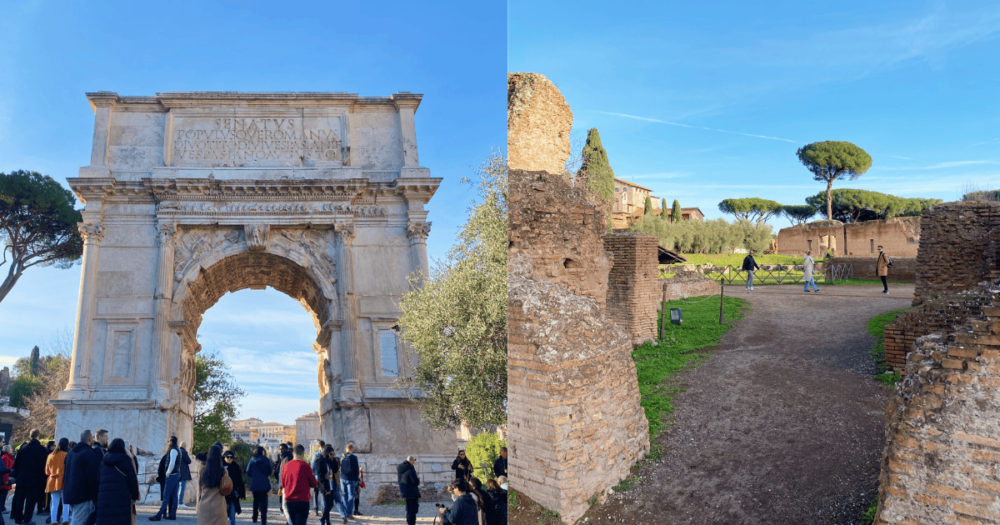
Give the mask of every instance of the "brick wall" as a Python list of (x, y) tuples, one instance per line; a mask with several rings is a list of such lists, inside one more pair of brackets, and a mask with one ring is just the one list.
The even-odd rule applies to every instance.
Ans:
[(571, 109), (556, 86), (543, 75), (535, 73), (508, 73), (508, 168), (535, 171), (545, 171), (560, 175), (570, 154), (570, 143), (569, 139), (573, 118)]
[(684, 271), (676, 273), (673, 278), (658, 280), (656, 291), (661, 294), (660, 300), (667, 301), (706, 295), (719, 295), (721, 285), (716, 281), (707, 277), (697, 271)]
[(921, 237), (916, 276), (914, 301), (919, 303), (938, 295), (943, 296), (962, 290), (971, 290), (984, 280), (998, 277), (997, 253), (1000, 243), (1000, 203), (978, 202), (953, 202), (930, 208), (923, 213), (921, 227), (923, 233)]
[(886, 447), (881, 467), (879, 503), (875, 524), (973, 524), (1000, 523), (1000, 376), (1000, 308), (990, 306), (983, 309), (985, 317), (970, 321), (959, 333), (949, 336), (931, 335), (918, 340), (906, 363), (907, 376), (898, 387), (887, 411)]
[[(852, 265), (854, 278), (879, 280), (876, 271), (877, 256), (875, 257), (835, 257), (827, 260), (827, 267), (836, 264), (848, 264)], [(913, 282), (915, 279), (917, 261), (916, 257), (899, 257), (889, 254), (892, 258), (893, 268), (889, 269), (889, 274), (888, 279), (894, 281)]]
[(921, 236), (920, 217), (902, 217), (881, 221), (871, 221), (831, 226), (819, 226), (807, 224), (780, 229), (777, 241), (777, 253), (788, 255), (803, 255), (808, 248), (811, 239), (814, 258), (824, 257), (825, 253), (820, 249), (822, 236), (831, 236), (836, 238), (836, 255), (861, 257), (877, 255), (877, 248), (873, 249), (881, 244), (889, 255), (895, 257), (916, 257)]
[(633, 344), (638, 345), (647, 340), (656, 338), (656, 313), (661, 294), (657, 293), (658, 265), (658, 239), (654, 236), (631, 232), (608, 234), (604, 238), (604, 248), (612, 259), (612, 267), (609, 274), (607, 289), (607, 314), (632, 337)]

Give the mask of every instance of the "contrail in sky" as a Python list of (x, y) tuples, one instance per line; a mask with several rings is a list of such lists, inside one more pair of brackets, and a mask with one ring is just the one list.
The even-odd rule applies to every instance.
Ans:
[(726, 130), (714, 128), (695, 126), (652, 118), (644, 117), (621, 113), (598, 111), (598, 113), (615, 116), (656, 123), (693, 129), (699, 129), (746, 136), (756, 138), (781, 141), (798, 144), (799, 141), (776, 137), (754, 134)]

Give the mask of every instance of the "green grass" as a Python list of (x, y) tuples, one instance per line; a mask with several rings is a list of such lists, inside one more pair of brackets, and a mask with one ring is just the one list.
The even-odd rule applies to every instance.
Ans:
[(733, 327), (735, 321), (742, 318), (749, 304), (746, 300), (730, 297), (725, 297), (725, 312), (726, 324), (719, 325), (719, 296), (709, 296), (666, 302), (665, 308), (682, 308), (683, 323), (679, 325), (671, 324), (668, 318), (665, 338), (655, 345), (648, 341), (631, 353), (636, 364), (642, 406), (649, 423), (651, 441), (655, 440), (666, 424), (665, 419), (673, 413), (672, 398), (682, 390), (664, 383), (670, 376), (691, 366), (695, 366), (708, 358), (709, 354), (694, 351), (718, 344), (726, 332)]
[(910, 307), (886, 312), (878, 315), (870, 319), (867, 326), (867, 332), (875, 338), (876, 342), (871, 351), (879, 373), (873, 377), (884, 385), (891, 386), (901, 379), (900, 372), (886, 373), (885, 356), (884, 329), (887, 325), (891, 323), (901, 314), (911, 309)]
[[(735, 253), (737, 254), (681, 254), (688, 260), (687, 264), (703, 265), (708, 263), (721, 267), (729, 266), (738, 267), (742, 267), (743, 261), (747, 254)], [(759, 265), (800, 265), (804, 263), (804, 256), (779, 255), (775, 254), (759, 254), (754, 257)], [(818, 263), (821, 259), (816, 259)]]
[(873, 523), (877, 512), (878, 504), (878, 498), (876, 497), (875, 501), (867, 508), (861, 519), (862, 524), (868, 525)]

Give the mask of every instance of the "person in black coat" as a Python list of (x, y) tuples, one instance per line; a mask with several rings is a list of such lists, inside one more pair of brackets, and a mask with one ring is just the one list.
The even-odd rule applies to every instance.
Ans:
[(267, 525), (268, 501), (269, 493), (272, 487), (269, 478), (272, 471), (272, 462), (266, 455), (263, 447), (258, 446), (246, 469), (250, 480), (250, 490), (253, 495), (253, 507), (252, 522), (256, 524), (259, 512), (262, 525)]
[(478, 505), (474, 497), (470, 494), (471, 488), (466, 481), (461, 479), (456, 481), (448, 488), (452, 495), (457, 497), (452, 508), (439, 507), (439, 513), (441, 517), (441, 522), (445, 525), (479, 525), (478, 513), (479, 509)]
[(508, 452), (507, 447), (500, 447), (500, 456), (494, 463), (493, 468), (495, 477), (507, 476), (507, 465), (508, 461), (507, 458)]
[(458, 455), (454, 461), (451, 468), (455, 471), (455, 479), (457, 480), (461, 479), (467, 481), (472, 477), (473, 467), (470, 460), (466, 457), (466, 453), (464, 449), (458, 451)]
[[(12, 472), (12, 469), (6, 467), (5, 463), (2, 461), (0, 461), (0, 477), (8, 475)], [(6, 525), (3, 517), (3, 512), (4, 511), (0, 510), (0, 525)], [(6, 494), (4, 493), (2, 497), (2, 501), (0, 503), (4, 503), (6, 499)]]
[(229, 520), (231, 525), (235, 525), (237, 515), (242, 513), (240, 501), (246, 497), (246, 487), (244, 482), (243, 473), (239, 463), (235, 461), (235, 454), (230, 450), (223, 455), (223, 459), (227, 469), (228, 474), (233, 484), (233, 489), (231, 493), (225, 497), (227, 503)]
[(139, 490), (137, 476), (132, 459), (126, 452), (124, 441), (120, 438), (116, 438), (111, 443), (99, 466), (100, 478), (97, 506), (97, 521), (102, 525), (131, 525), (134, 502), (139, 499)]
[(420, 490), (419, 489), (420, 481), (415, 468), (416, 458), (412, 456), (408, 456), (397, 468), (397, 473), (399, 488), (401, 495), (404, 499), (406, 504), (406, 521), (407, 525), (415, 525), (416, 521), (416, 515), (419, 509)]
[(507, 515), (508, 507), (507, 492), (501, 488), (497, 480), (488, 480), (487, 485), (487, 494), (492, 498), (497, 518), (498, 525), (507, 525), (508, 518)]
[(746, 287), (747, 290), (754, 290), (753, 286), (754, 272), (760, 268), (753, 256), (755, 252), (751, 249), (748, 254), (744, 259), (741, 269), (747, 272)]
[(13, 470), (13, 475), (16, 479), (16, 484), (12, 511), (11, 516), (17, 523), (26, 523), (30, 525), (34, 525), (32, 519), (36, 507), (40, 502), (44, 502), (47, 477), (45, 468), (48, 452), (45, 446), (40, 443), (38, 439), (40, 431), (34, 428), (30, 434), (30, 441), (21, 446), (16, 455)]
[(339, 483), (337, 483), (337, 477), (340, 467), (340, 463), (336, 456), (336, 451), (332, 445), (325, 445), (321, 452), (321, 456), (314, 461), (315, 467), (314, 475), (317, 479), (319, 489), (323, 497), (323, 508), (320, 521), (320, 525), (330, 525), (330, 514), (336, 504), (341, 504)]
[(95, 506), (97, 501), (100, 481), (99, 466), (102, 459), (91, 447), (93, 440), (91, 431), (85, 430), (81, 435), (81, 439), (70, 451), (65, 461), (64, 488), (64, 503), (69, 504), (72, 517), (71, 522), (77, 525), (88, 523), (93, 524), (96, 519)]
[(496, 525), (498, 524), (494, 501), (490, 495), (484, 490), (483, 491), (481, 481), (477, 478), (473, 477), (470, 484), (474, 493), (478, 494), (485, 517), (486, 525)]
[(187, 482), (193, 480), (190, 471), (191, 458), (186, 448), (186, 442), (181, 441), (179, 448), (179, 451), (181, 455), (181, 470), (180, 485), (178, 499), (178, 506), (181, 508), (188, 508), (184, 502), (186, 493), (186, 488)]

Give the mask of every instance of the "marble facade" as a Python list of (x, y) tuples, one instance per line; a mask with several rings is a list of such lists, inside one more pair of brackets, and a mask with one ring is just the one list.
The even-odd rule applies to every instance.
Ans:
[(404, 92), (387, 97), (366, 97), (345, 93), (276, 93), (178, 92), (131, 98), (107, 91), (86, 94), (96, 116), (91, 160), (69, 184), (85, 205), (80, 229), (85, 241), (71, 380), (53, 404), (58, 408), (57, 435), (75, 439), (83, 429), (107, 428), (147, 453), (158, 455), (169, 435), (192, 442), (194, 356), (200, 349), (196, 336), (203, 314), (227, 292), (272, 287), (301, 302), (312, 315), (316, 331), (317, 378), (321, 396), (318, 403), (323, 439), (339, 446), (353, 440), (371, 463), (392, 465), (410, 453), (450, 461), (458, 443), (453, 432), (434, 432), (420, 419), (419, 392), (402, 392), (393, 384), (413, 367), (395, 333), (399, 299), (411, 286), (408, 278), (417, 270), (427, 275), (426, 238), (430, 229), (425, 206), (441, 182), (418, 162), (414, 115), (423, 96)]

